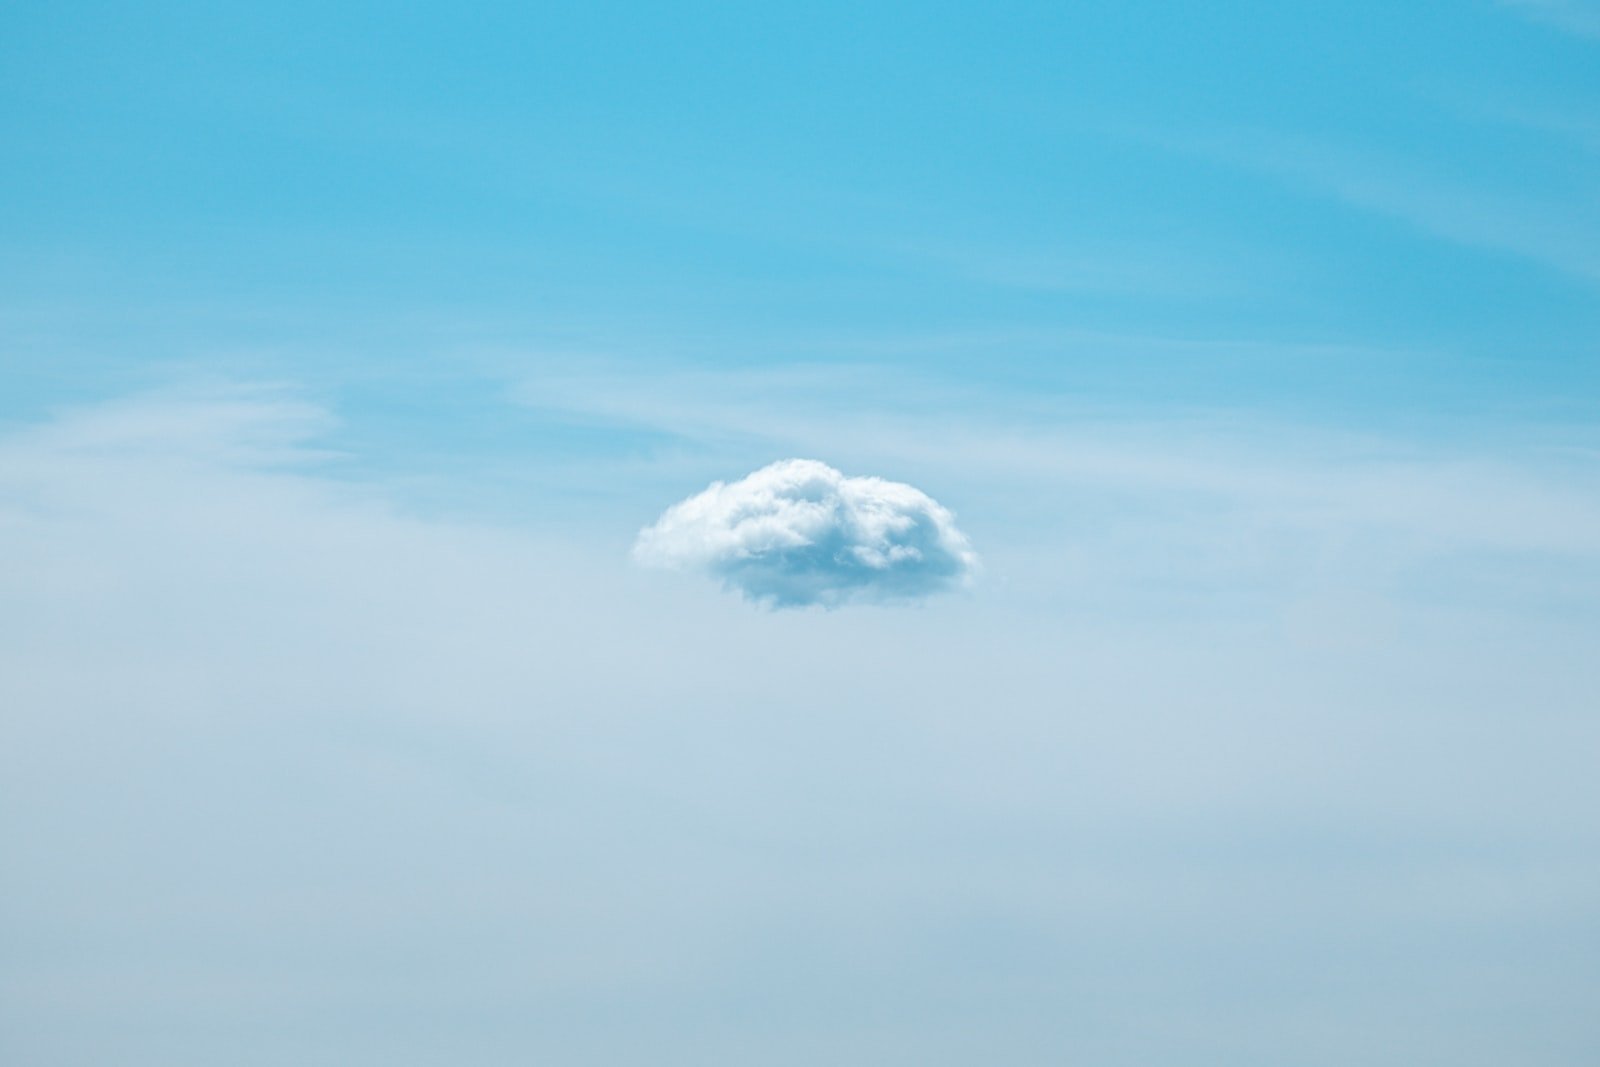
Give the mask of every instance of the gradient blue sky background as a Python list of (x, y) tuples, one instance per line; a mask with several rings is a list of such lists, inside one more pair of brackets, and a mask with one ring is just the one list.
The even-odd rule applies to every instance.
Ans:
[[(803, 1064), (1590, 1065), (1600, 1056), (1600, 433), (1600, 7), (1578, 0), (1428, 4), (758, 5), (7, 5), (0, 24), (0, 1058), (21, 1065)], [(913, 483), (955, 511), (986, 566), (977, 588), (916, 607), (765, 613), (688, 576), (639, 572), (626, 558), (635, 533), (680, 497), (789, 455)]]

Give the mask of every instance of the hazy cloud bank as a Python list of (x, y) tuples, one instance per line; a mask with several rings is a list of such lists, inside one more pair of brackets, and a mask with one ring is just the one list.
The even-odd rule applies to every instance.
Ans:
[[(1023, 440), (930, 417), (919, 462), (909, 433), (846, 465), (953, 487), (982, 534), (991, 587), (963, 611), (778, 613), (753, 626), (737, 601), (629, 579), (616, 557), (610, 512), (579, 528), (418, 507), (399, 457), (319, 467), (341, 417), (291, 390), (244, 388), (128, 397), (0, 433), (0, 920), (0, 1027), (9, 1061), (210, 1067), (247, 1040), (265, 1062), (305, 1062), (307, 1031), (341, 1064), (557, 1062), (745, 1064), (753, 1047), (788, 1050), (772, 1067), (896, 1057), (925, 1064), (1029, 1061), (1058, 1046), (1085, 1059), (1198, 1063), (1190, 1049), (1249, 1048), (1230, 1064), (1302, 1063), (1305, 1032), (1334, 1036), (1313, 1064), (1528, 1063), (1526, 1033), (1548, 1034), (1539, 1067), (1583, 1063), (1597, 960), (1573, 950), (1597, 925), (1596, 626), (1589, 609), (1549, 611), (1517, 590), (1518, 560), (1543, 561), (1561, 591), (1593, 589), (1596, 508), (1587, 450), (1573, 468), (1340, 458), (1280, 433), (1227, 453), (1089, 426)], [(1420, 603), (1387, 569), (1409, 558), (1500, 592), (1468, 603)], [(685, 475), (620, 465), (569, 470), (631, 509)], [(1061, 997), (1080, 989), (1106, 1006), (1062, 1047)], [(1126, 485), (1121, 522), (1082, 522), (1108, 505), (1096, 480)], [(1292, 984), (1293, 1022), (1264, 1032), (1260, 1019)], [(1140, 1022), (1153, 1011), (1182, 1024), (1158, 1046)], [(1196, 1015), (1194, 959), (1206, 962), (1207, 998)], [(1460, 528), (1496, 551), (1458, 555)], [(805, 456), (805, 440), (747, 446)], [(370, 1019), (415, 1020), (380, 1036)], [(481, 486), (504, 476), (466, 463)]]
[(777, 607), (913, 600), (962, 585), (974, 576), (978, 559), (949, 511), (915, 487), (874, 477), (849, 477), (819, 461), (795, 459), (776, 462), (732, 483), (719, 482), (673, 506), (639, 535), (633, 557), (645, 566), (703, 570), (750, 600)]

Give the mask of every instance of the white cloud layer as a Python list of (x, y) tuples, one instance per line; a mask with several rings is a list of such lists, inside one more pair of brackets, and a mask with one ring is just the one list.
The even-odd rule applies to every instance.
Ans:
[[(1345, 461), (1275, 434), (1228, 454), (1084, 426), (1022, 441), (939, 418), (874, 453), (825, 427), (856, 470), (931, 470), (985, 520), (986, 595), (959, 612), (781, 612), (752, 627), (740, 603), (626, 576), (608, 539), (614, 518), (683, 473), (584, 466), (566, 477), (607, 494), (601, 518), (492, 520), (477, 509), (421, 507), (394, 454), (321, 467), (340, 417), (288, 390), (239, 389), (128, 398), (0, 432), (0, 1026), (8, 1062), (211, 1067), (248, 1043), (256, 1063), (371, 1065), (684, 1062), (795, 1067), (822, 1062), (1125, 1062), (1265, 1064), (1588, 1064), (1596, 954), (1572, 952), (1596, 927), (1600, 815), (1596, 567), (1600, 509), (1590, 460), (1492, 468), (1447, 455)], [(1104, 1007), (1064, 1037), (1061, 1005), (1072, 996)], [(462, 464), (489, 501), (503, 470)], [(1290, 986), (1292, 1019), (1262, 1026)]]
[(646, 566), (702, 570), (754, 601), (775, 607), (906, 601), (967, 584), (976, 573), (978, 559), (948, 510), (913, 486), (874, 477), (850, 477), (817, 460), (792, 459), (775, 462), (734, 483), (719, 482), (668, 509), (656, 522), (639, 533), (633, 557)]

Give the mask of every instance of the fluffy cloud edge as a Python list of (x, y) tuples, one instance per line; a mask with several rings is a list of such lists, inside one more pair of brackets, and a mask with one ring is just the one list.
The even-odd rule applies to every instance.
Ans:
[(666, 509), (656, 521), (639, 532), (631, 555), (641, 566), (704, 572), (749, 600), (771, 608), (819, 606), (832, 608), (854, 603), (909, 603), (940, 593), (971, 586), (980, 571), (980, 561), (951, 511), (912, 485), (871, 476), (849, 476), (819, 460), (781, 459), (732, 482), (719, 481)]

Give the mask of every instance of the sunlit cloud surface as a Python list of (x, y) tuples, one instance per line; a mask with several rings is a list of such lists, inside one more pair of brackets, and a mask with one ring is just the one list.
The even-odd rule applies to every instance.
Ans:
[(732, 483), (719, 482), (673, 506), (638, 536), (634, 558), (643, 565), (704, 571), (753, 601), (774, 607), (835, 606), (853, 602), (905, 602), (967, 584), (976, 572), (978, 559), (948, 510), (913, 486), (874, 477), (851, 477), (815, 460), (791, 459), (774, 463)]

